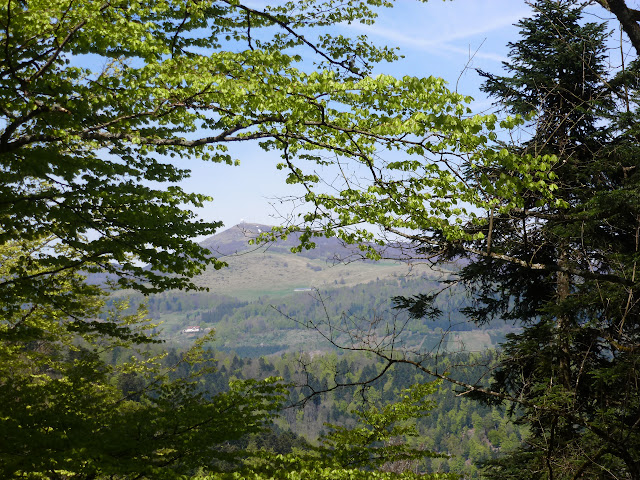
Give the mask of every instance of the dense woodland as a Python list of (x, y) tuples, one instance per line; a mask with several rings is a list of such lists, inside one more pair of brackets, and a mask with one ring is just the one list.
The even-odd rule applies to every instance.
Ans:
[[(430, 290), (437, 291), (438, 283), (425, 277), (402, 277), (397, 279), (379, 280), (351, 287), (341, 286), (297, 292), (278, 297), (264, 297), (251, 301), (210, 293), (193, 293), (174, 291), (149, 296), (127, 295), (131, 314), (140, 304), (144, 304), (153, 320), (162, 324), (158, 331), (167, 341), (183, 346), (194, 339), (182, 332), (186, 325), (195, 325), (204, 330), (215, 329), (216, 347), (224, 351), (232, 350), (244, 356), (260, 356), (293, 349), (309, 350), (309, 338), (297, 335), (309, 329), (309, 320), (313, 320), (319, 327), (334, 322), (348, 321), (362, 325), (368, 324), (374, 317), (389, 327), (402, 325), (404, 342), (411, 344), (421, 343), (424, 350), (446, 350), (449, 343), (449, 350), (477, 351), (479, 347), (475, 343), (481, 342), (482, 347), (497, 346), (506, 334), (517, 329), (518, 325), (513, 322), (495, 321), (479, 329), (467, 321), (460, 310), (469, 306), (463, 292), (450, 292), (438, 299), (438, 308), (447, 314), (426, 323), (423, 318), (411, 318), (404, 310), (395, 308), (394, 298), (413, 295)], [(314, 349), (330, 350), (334, 347), (316, 334)], [(466, 332), (467, 348), (453, 344), (461, 332)], [(112, 298), (107, 301), (108, 306), (114, 306), (120, 299)], [(451, 335), (443, 336), (446, 331)]]
[[(81, 0), (2, 0), (0, 6), (0, 477), (10, 479), (48, 480), (396, 479), (640, 479), (640, 157), (638, 104), (640, 81), (640, 12), (627, 0), (531, 0), (531, 14), (521, 19), (502, 72), (476, 71), (494, 105), (490, 111), (473, 112), (470, 98), (448, 87), (442, 78), (376, 74), (378, 66), (399, 59), (394, 47), (376, 45), (364, 35), (346, 39), (335, 26), (357, 22), (371, 26), (394, 2), (375, 0), (317, 0), (265, 3), (236, 0), (93, 1)], [(183, 190), (190, 159), (233, 165), (239, 162), (233, 145), (250, 141), (281, 158), (278, 166), (304, 194), (291, 202), (300, 209), (255, 242), (296, 240), (289, 249), (298, 254), (334, 237), (351, 246), (361, 259), (428, 262), (445, 275), (337, 288), (277, 301), (240, 299), (211, 293), (197, 278), (224, 272), (228, 260), (194, 239), (215, 234), (223, 224), (198, 218), (196, 211), (212, 198)], [(496, 349), (472, 354), (415, 338), (477, 331), (500, 323), (513, 326)], [(234, 351), (240, 340), (274, 331), (319, 335), (331, 348), (323, 353), (276, 343), (288, 352)], [(202, 334), (178, 337), (178, 319), (208, 326)], [(309, 256), (308, 270), (317, 272), (319, 257)], [(341, 172), (323, 179), (322, 171)]]
[[(311, 392), (329, 389), (338, 382), (367, 382), (383, 365), (370, 356), (329, 354), (313, 360), (305, 353), (292, 353), (270, 358), (244, 358), (231, 354), (208, 352), (217, 361), (216, 370), (200, 377), (199, 387), (206, 396), (226, 392), (231, 378), (263, 379), (270, 376), (280, 376), (290, 387), (286, 406), (269, 430), (243, 439), (237, 444), (238, 448), (265, 449), (286, 455), (308, 443), (313, 446), (333, 425), (352, 426), (357, 422), (352, 410), (361, 410), (369, 404), (389, 404), (396, 401), (398, 393), (416, 383), (426, 383), (431, 380), (425, 375), (416, 374), (415, 369), (406, 365), (395, 368), (384, 377), (363, 387), (354, 385), (311, 397)], [(419, 435), (410, 441), (424, 449), (444, 454), (439, 458), (427, 458), (406, 463), (409, 469), (419, 472), (455, 472), (466, 478), (478, 478), (481, 463), (498, 457), (501, 452), (513, 450), (526, 438), (526, 427), (513, 425), (505, 408), (485, 406), (459, 395), (460, 390), (444, 384), (432, 395), (433, 407), (427, 415), (415, 419)], [(481, 355), (450, 355), (431, 362), (443, 371), (448, 371), (469, 382), (474, 382), (483, 377), (488, 366), (495, 365), (495, 353), (487, 352)], [(136, 376), (125, 374), (117, 381), (124, 395), (135, 397), (143, 386)], [(188, 364), (180, 363), (181, 354), (171, 349), (163, 361), (165, 367), (180, 364), (173, 375), (186, 377), (191, 372)], [(114, 351), (112, 362), (126, 352)]]

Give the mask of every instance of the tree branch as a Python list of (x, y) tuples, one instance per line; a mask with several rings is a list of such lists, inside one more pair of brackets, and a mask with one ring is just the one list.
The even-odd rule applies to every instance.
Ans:
[[(73, 27), (50, 56), (43, 66), (28, 79), (28, 82), (32, 82), (43, 74), (53, 63), (58, 57), (66, 45), (80, 29), (88, 23), (89, 19), (84, 19)], [(110, 2), (104, 2), (101, 6), (98, 11), (100, 13), (107, 9), (110, 5)]]
[(245, 5), (237, 4), (228, 0), (223, 1), (232, 7), (236, 7), (247, 12), (266, 19), (273, 22), (285, 30), (294, 37), (312, 49), (316, 53), (333, 65), (341, 67), (355, 75), (363, 78), (367, 75), (358, 71), (356, 68), (349, 65), (348, 60), (342, 61), (338, 61), (332, 58), (308, 40), (302, 35), (298, 33), (285, 23), (269, 13), (262, 11), (253, 9)]
[(628, 7), (625, 0), (597, 0), (599, 4), (615, 15), (624, 31), (628, 36), (632, 44), (638, 55), (640, 55), (640, 24), (638, 23), (640, 20), (640, 11)]
[[(630, 287), (637, 283), (633, 280), (629, 280), (618, 275), (605, 273), (598, 273), (590, 271), (576, 269), (569, 267), (555, 264), (535, 263), (526, 261), (519, 258), (490, 251), (477, 249), (463, 244), (454, 245), (466, 252), (485, 258), (489, 258), (502, 261), (523, 267), (530, 270), (539, 270), (568, 273), (572, 275), (586, 279), (605, 281)], [(445, 248), (446, 244), (441, 242), (433, 241), (426, 237), (418, 235), (406, 233), (391, 227), (385, 227), (387, 231), (416, 242)]]

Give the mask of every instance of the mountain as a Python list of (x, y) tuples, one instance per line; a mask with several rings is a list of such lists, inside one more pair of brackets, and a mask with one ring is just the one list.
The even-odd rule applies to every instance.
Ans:
[[(258, 245), (249, 245), (249, 240), (255, 240), (262, 233), (270, 232), (273, 227), (265, 224), (242, 222), (203, 241), (200, 245), (210, 249), (215, 256), (225, 256), (252, 251), (269, 251), (273, 253), (290, 253), (291, 248), (299, 245), (300, 233), (292, 233), (284, 240)], [(321, 259), (333, 262), (343, 260), (353, 260), (362, 256), (360, 251), (355, 245), (346, 245), (337, 238), (318, 237), (313, 240), (316, 245), (315, 249), (304, 250), (296, 254), (301, 257), (311, 259)]]
[(352, 245), (346, 245), (338, 239), (320, 237), (314, 240), (316, 248), (296, 253), (291, 253), (291, 248), (299, 244), (299, 234), (291, 234), (286, 240), (260, 245), (249, 245), (249, 241), (258, 237), (261, 233), (271, 231), (271, 226), (254, 223), (240, 223), (205, 240), (200, 244), (228, 263), (228, 267), (218, 270), (211, 268), (194, 280), (197, 284), (208, 288), (213, 292), (251, 301), (262, 296), (278, 296), (290, 294), (297, 289), (351, 286), (378, 280), (419, 276), (427, 276), (432, 279), (441, 279), (442, 272), (435, 273), (425, 264), (412, 265), (388, 260), (375, 261), (364, 260), (358, 248)]
[[(395, 261), (355, 261), (358, 251), (334, 238), (317, 238), (315, 250), (293, 253), (289, 250), (298, 244), (299, 237), (291, 234), (287, 240), (264, 245), (248, 245), (250, 240), (271, 229), (268, 225), (253, 223), (240, 223), (205, 240), (200, 243), (229, 264), (218, 271), (211, 267), (193, 281), (209, 290), (201, 292), (169, 291), (147, 297), (128, 291), (115, 292), (111, 300), (129, 296), (132, 309), (142, 302), (146, 303), (151, 317), (160, 324), (161, 336), (173, 344), (188, 345), (198, 336), (213, 329), (216, 333), (215, 349), (232, 350), (251, 357), (286, 351), (319, 352), (331, 348), (316, 331), (304, 327), (308, 324), (327, 325), (327, 321), (367, 326), (374, 319), (381, 333), (402, 327), (405, 346), (424, 350), (477, 351), (496, 346), (512, 328), (501, 324), (487, 325), (480, 329), (470, 323), (461, 312), (468, 301), (462, 291), (453, 290), (440, 297), (438, 307), (445, 313), (437, 321), (413, 320), (393, 308), (392, 298), (399, 295), (410, 296), (442, 288), (442, 279), (450, 277), (450, 272), (441, 268), (433, 270), (426, 263), (410, 265)], [(337, 258), (351, 258), (341, 263)]]
[[(257, 223), (243, 222), (205, 239), (200, 245), (209, 249), (214, 256), (226, 262), (228, 267), (218, 270), (211, 267), (193, 281), (197, 284), (219, 294), (250, 300), (266, 295), (283, 295), (302, 288), (317, 288), (338, 285), (352, 286), (382, 279), (420, 276), (441, 279), (443, 275), (442, 267), (437, 274), (426, 263), (406, 263), (390, 260), (374, 261), (364, 258), (363, 253), (356, 245), (348, 245), (336, 238), (317, 237), (313, 239), (315, 248), (292, 254), (291, 249), (300, 244), (300, 233), (292, 233), (286, 239), (257, 245), (248, 243), (258, 238), (260, 234), (271, 231), (272, 226)], [(115, 275), (89, 273), (86, 281), (91, 284), (106, 284), (107, 280), (116, 281)], [(412, 249), (404, 245), (400, 247), (387, 247), (384, 252), (390, 257), (401, 257), (412, 253)]]

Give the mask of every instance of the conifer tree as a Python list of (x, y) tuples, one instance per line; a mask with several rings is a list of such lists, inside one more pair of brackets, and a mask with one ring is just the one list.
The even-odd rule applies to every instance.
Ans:
[[(522, 39), (511, 44), (510, 62), (505, 64), (508, 75), (502, 77), (480, 72), (487, 79), (483, 88), (511, 113), (526, 114), (534, 112), (531, 139), (517, 149), (555, 155), (559, 205), (550, 206), (535, 194), (526, 196), (522, 210), (493, 218), (483, 245), (476, 246), (523, 260), (527, 266), (490, 257), (476, 258), (462, 271), (461, 279), (475, 296), (476, 304), (465, 311), (480, 322), (499, 316), (522, 323), (522, 333), (511, 335), (505, 345), (502, 363), (492, 389), (522, 400), (519, 421), (531, 427), (531, 437), (525, 446), (489, 467), (487, 476), (501, 478), (573, 478), (640, 478), (639, 393), (637, 383), (638, 314), (636, 270), (640, 205), (638, 201), (637, 148), (622, 125), (616, 106), (623, 80), (608, 81), (604, 62), (606, 33), (603, 25), (582, 22), (581, 9), (566, 1), (541, 0), (534, 3), (535, 15), (518, 23)], [(531, 268), (536, 263), (553, 267), (546, 269)]]
[[(412, 355), (394, 345), (401, 343), (394, 335), (365, 346), (390, 363), (409, 363), (426, 373), (458, 384), (470, 395), (494, 402), (510, 402), (519, 421), (529, 427), (531, 434), (527, 444), (487, 469), (487, 475), (497, 478), (640, 478), (640, 373), (638, 366), (640, 335), (638, 264), (640, 256), (640, 154), (637, 143), (638, 69), (633, 63), (612, 76), (605, 67), (607, 27), (583, 21), (582, 7), (565, 0), (539, 0), (533, 3), (534, 15), (519, 22), (521, 39), (512, 45), (504, 77), (480, 72), (486, 79), (484, 88), (511, 117), (501, 123), (505, 128), (522, 125), (524, 143), (502, 142), (502, 150), (465, 155), (454, 149), (439, 160), (449, 171), (438, 180), (432, 182), (428, 151), (422, 162), (407, 160), (373, 164), (377, 169), (370, 185), (357, 189), (349, 186), (337, 195), (313, 199), (325, 217), (315, 216), (330, 235), (340, 227), (373, 223), (397, 238), (410, 240), (417, 249), (403, 249), (400, 258), (425, 259), (442, 265), (452, 261), (463, 267), (449, 276), (448, 283), (465, 287), (472, 305), (461, 310), (470, 320), (481, 325), (498, 318), (520, 324), (521, 333), (509, 335), (491, 387), (446, 375), (426, 364), (424, 352)], [(442, 314), (436, 302), (442, 290), (395, 300), (414, 317), (434, 318)], [(368, 239), (365, 227), (349, 236), (338, 232), (346, 241), (361, 242)], [(497, 134), (486, 135), (499, 143)]]

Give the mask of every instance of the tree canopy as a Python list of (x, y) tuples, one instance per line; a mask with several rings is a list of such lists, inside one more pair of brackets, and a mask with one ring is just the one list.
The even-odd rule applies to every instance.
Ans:
[[(511, 336), (504, 345), (503, 365), (495, 374), (495, 389), (529, 401), (520, 420), (532, 426), (530, 442), (494, 469), (495, 478), (505, 478), (514, 463), (552, 478), (575, 478), (575, 473), (614, 478), (623, 473), (631, 478), (638, 478), (638, 429), (627, 420), (638, 415), (637, 391), (633, 385), (638, 376), (633, 350), (637, 347), (637, 283), (633, 272), (638, 258), (637, 232), (639, 227), (637, 160), (637, 146), (627, 122), (621, 119), (638, 107), (626, 96), (636, 88), (634, 64), (629, 66), (627, 78), (609, 80), (605, 62), (605, 25), (582, 22), (582, 10), (566, 2), (535, 2), (535, 16), (520, 22), (521, 40), (510, 45), (512, 62), (505, 64), (509, 77), (486, 76), (485, 90), (511, 111), (525, 104), (536, 110), (535, 133), (521, 148), (553, 152), (559, 157), (557, 197), (566, 203), (560, 208), (540, 208), (532, 197), (520, 215), (495, 217), (494, 247), (559, 267), (555, 273), (532, 272), (491, 260), (473, 262), (461, 275), (469, 288), (478, 295), (478, 305), (467, 312), (477, 320), (499, 315), (523, 322), (523, 333)], [(594, 275), (580, 276), (578, 270), (589, 271)]]
[[(505, 76), (480, 72), (486, 79), (484, 90), (495, 98), (500, 110), (520, 118), (524, 140), (518, 143), (504, 133), (497, 140), (504, 150), (477, 148), (465, 156), (453, 151), (434, 159), (426, 153), (421, 163), (407, 156), (388, 162), (373, 160), (375, 171), (366, 185), (346, 184), (337, 194), (312, 197), (319, 209), (304, 219), (329, 235), (336, 234), (348, 241), (369, 242), (369, 223), (378, 226), (393, 239), (408, 240), (414, 248), (403, 248), (405, 259), (457, 264), (459, 270), (448, 278), (449, 285), (463, 285), (473, 304), (464, 310), (470, 321), (480, 325), (497, 318), (518, 323), (524, 329), (506, 341), (501, 366), (492, 373), (492, 387), (447, 378), (487, 401), (519, 404), (519, 421), (530, 426), (532, 434), (527, 444), (493, 469), (494, 478), (518, 478), (535, 473), (540, 478), (577, 478), (581, 475), (603, 478), (640, 478), (638, 414), (638, 276), (640, 213), (637, 138), (637, 63), (623, 64), (618, 72), (609, 72), (605, 64), (607, 26), (583, 21), (583, 7), (568, 1), (541, 0), (531, 3), (535, 15), (518, 22), (521, 39), (512, 43)], [(345, 347), (372, 350), (390, 363), (406, 362), (443, 379), (447, 376), (422, 364), (423, 352), (407, 352), (396, 346), (392, 332), (385, 337)], [(415, 317), (432, 317), (442, 313), (433, 304), (443, 288), (397, 301)], [(449, 173), (441, 183), (429, 181), (436, 161)], [(363, 245), (371, 256), (385, 255), (371, 250), (371, 243)]]
[[(99, 273), (116, 285), (150, 293), (175, 288), (194, 289), (193, 277), (209, 265), (225, 266), (193, 238), (215, 232), (221, 223), (200, 221), (192, 210), (210, 198), (184, 191), (178, 184), (191, 172), (171, 159), (197, 158), (217, 163), (237, 164), (233, 144), (255, 141), (265, 150), (279, 152), (290, 183), (302, 184), (314, 209), (303, 216), (302, 247), (313, 247), (313, 235), (336, 235), (349, 242), (359, 242), (368, 257), (379, 258), (369, 224), (417, 246), (411, 255), (438, 261), (463, 260), (465, 267), (453, 281), (466, 285), (476, 302), (467, 312), (477, 323), (497, 315), (522, 322), (526, 329), (507, 343), (505, 360), (492, 391), (459, 382), (474, 391), (523, 404), (525, 421), (534, 423), (532, 449), (519, 451), (550, 478), (558, 472), (605, 474), (608, 468), (639, 479), (637, 361), (638, 336), (637, 273), (640, 228), (637, 137), (637, 65), (609, 77), (601, 64), (603, 27), (578, 23), (579, 12), (567, 2), (537, 1), (538, 17), (521, 21), (523, 40), (513, 44), (508, 76), (487, 75), (486, 88), (515, 116), (474, 115), (466, 105), (470, 99), (448, 89), (442, 79), (372, 75), (376, 63), (396, 60), (395, 50), (373, 46), (366, 37), (348, 38), (328, 30), (343, 22), (373, 23), (379, 8), (392, 6), (385, 0), (304, 0), (261, 6), (236, 0), (168, 0), (144, 3), (131, 0), (5, 0), (0, 2), (0, 335), (0, 418), (13, 446), (2, 449), (0, 467), (6, 476), (172, 478), (238, 460), (225, 449), (226, 442), (260, 428), (279, 404), (283, 390), (272, 382), (235, 384), (229, 393), (207, 398), (197, 389), (197, 378), (175, 379), (153, 366), (153, 359), (109, 366), (103, 357), (111, 347), (153, 344), (154, 338), (135, 326), (140, 317), (104, 316), (100, 287), (83, 282), (86, 273)], [(298, 457), (277, 460), (274, 465), (297, 464), (289, 476), (354, 477), (370, 475), (336, 459), (353, 447), (365, 458), (371, 452), (368, 440), (388, 440), (390, 422), (394, 414), (423, 412), (422, 395), (408, 392), (398, 408), (369, 412), (385, 432), (368, 437), (371, 427), (327, 437), (334, 450), (315, 471)], [(597, 0), (614, 14), (640, 54), (639, 13), (619, 0)], [(343, 177), (344, 187), (327, 194), (314, 166), (357, 164), (357, 178)], [(531, 140), (517, 146), (498, 133), (527, 124), (536, 130)], [(403, 301), (417, 317), (428, 312), (433, 294)], [(496, 467), (507, 473), (522, 457)], [(378, 349), (392, 363), (400, 358)], [(411, 458), (416, 452), (390, 448)]]
[(235, 384), (230, 392), (207, 399), (198, 389), (197, 378), (173, 379), (148, 360), (111, 365), (104, 359), (110, 348), (150, 344), (155, 340), (134, 324), (139, 317), (105, 316), (100, 286), (86, 284), (82, 278), (90, 272), (116, 285), (150, 293), (174, 288), (197, 289), (191, 278), (209, 265), (225, 266), (193, 238), (215, 232), (221, 223), (200, 221), (192, 210), (210, 198), (184, 191), (178, 184), (191, 173), (174, 159), (198, 158), (216, 163), (237, 164), (231, 145), (241, 142), (257, 141), (263, 149), (279, 151), (291, 182), (315, 182), (317, 177), (300, 169), (300, 162), (324, 163), (330, 155), (353, 159), (366, 166), (377, 150), (438, 149), (462, 143), (465, 152), (485, 143), (472, 134), (496, 123), (494, 116), (464, 118), (463, 97), (446, 89), (441, 78), (370, 76), (375, 63), (397, 59), (394, 50), (372, 46), (366, 37), (350, 38), (328, 32), (328, 27), (351, 22), (373, 23), (379, 8), (392, 5), (384, 0), (352, 1), (314, 0), (259, 6), (234, 0), (172, 0), (142, 3), (136, 1), (6, 0), (0, 2), (0, 293), (1, 419), (10, 444), (0, 454), (0, 467), (7, 477), (71, 478), (170, 478), (195, 473), (198, 466), (215, 472), (219, 462), (232, 461), (222, 444), (261, 427), (277, 407), (282, 389), (271, 382)]
[[(51, 273), (80, 266), (116, 274), (118, 283), (147, 291), (194, 286), (188, 279), (209, 264), (224, 265), (191, 240), (195, 236), (213, 233), (220, 223), (199, 221), (187, 207), (199, 207), (208, 197), (184, 192), (178, 183), (190, 173), (166, 159), (173, 157), (201, 158), (215, 162), (235, 163), (230, 144), (257, 140), (264, 149), (280, 151), (291, 182), (313, 183), (318, 177), (301, 169), (300, 161), (326, 162), (329, 154), (357, 161), (376, 172), (371, 160), (379, 150), (465, 154), (483, 149), (488, 141), (487, 134), (498, 122), (494, 116), (465, 117), (464, 96), (448, 91), (440, 78), (369, 76), (375, 62), (395, 60), (393, 50), (373, 47), (364, 36), (351, 40), (322, 30), (341, 22), (372, 22), (382, 1), (336, 3), (332, 1), (293, 2), (259, 9), (234, 1), (166, 1), (143, 6), (135, 2), (24, 2), (9, 0), (2, 3), (2, 109), (0, 215), (2, 241), (53, 235), (71, 249), (66, 255), (44, 255), (37, 261)], [(433, 164), (426, 170), (424, 182), (446, 191), (452, 189), (450, 173)], [(10, 284), (37, 289), (37, 279), (17, 272)], [(169, 188), (157, 188), (157, 182), (170, 183)]]
[[(4, 478), (179, 478), (199, 467), (215, 468), (221, 462), (238, 462), (243, 452), (227, 452), (225, 443), (264, 428), (284, 397), (284, 388), (274, 380), (237, 382), (227, 392), (208, 397), (198, 388), (199, 376), (213, 368), (213, 360), (203, 355), (202, 342), (194, 347), (179, 363), (163, 369), (158, 362), (165, 354), (145, 348), (161, 342), (149, 332), (155, 326), (149, 323), (144, 310), (126, 315), (124, 303), (108, 313), (104, 311), (104, 295), (98, 288), (84, 285), (82, 276), (68, 270), (48, 279), (46, 292), (55, 298), (72, 297), (72, 301), (30, 303), (12, 311), (4, 310), (0, 330), (0, 419), (3, 439), (0, 449), (0, 472)], [(6, 277), (24, 254), (25, 244), (14, 242), (0, 247), (0, 277)], [(108, 361), (117, 349), (129, 349), (129, 359), (118, 363)], [(175, 374), (181, 362), (190, 362), (194, 372), (186, 377)], [(30, 242), (30, 253), (50, 247), (45, 242)]]

